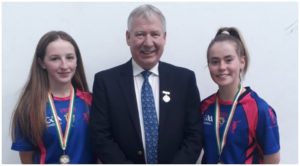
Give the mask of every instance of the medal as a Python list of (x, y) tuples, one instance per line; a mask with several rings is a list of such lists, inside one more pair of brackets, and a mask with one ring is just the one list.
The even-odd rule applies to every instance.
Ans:
[(60, 163), (63, 164), (68, 164), (70, 161), (70, 159), (68, 155), (61, 155), (60, 158)]
[(235, 110), (238, 103), (238, 99), (241, 94), (243, 89), (240, 83), (238, 91), (235, 95), (231, 109), (229, 113), (228, 119), (225, 125), (225, 128), (222, 136), (220, 141), (220, 133), (219, 129), (220, 125), (220, 108), (218, 99), (218, 95), (216, 96), (215, 109), (215, 128), (216, 138), (217, 142), (219, 159), (218, 164), (223, 164), (220, 159), (221, 157), (222, 151), (225, 145), (228, 129), (229, 129), (231, 122), (232, 121)]
[(165, 101), (166, 103), (170, 101), (170, 97), (167, 95), (163, 96), (164, 103)]
[(170, 95), (169, 97), (170, 93), (171, 92), (166, 91), (162, 91), (163, 95), (164, 93), (163, 100), (166, 104), (167, 103), (171, 100)]
[(52, 113), (54, 117), (55, 125), (58, 133), (60, 145), (63, 151), (63, 155), (61, 155), (59, 160), (61, 164), (66, 164), (70, 162), (70, 160), (69, 156), (65, 154), (66, 149), (70, 131), (71, 127), (71, 126), (73, 111), (75, 96), (75, 94), (73, 86), (71, 86), (70, 93), (70, 99), (69, 108), (66, 120), (67, 122), (65, 131), (64, 135), (63, 135), (60, 123), (58, 119), (58, 117), (56, 109), (50, 91), (48, 94), (48, 98)]

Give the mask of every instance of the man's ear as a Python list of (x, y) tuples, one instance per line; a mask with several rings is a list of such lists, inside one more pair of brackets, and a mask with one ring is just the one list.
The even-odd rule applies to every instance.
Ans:
[(127, 29), (126, 34), (126, 41), (128, 46), (132, 45), (130, 43), (130, 33)]

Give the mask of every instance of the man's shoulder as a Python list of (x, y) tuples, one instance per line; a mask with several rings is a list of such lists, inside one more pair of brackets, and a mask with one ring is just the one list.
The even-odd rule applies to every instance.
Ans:
[(190, 74), (194, 73), (193, 71), (187, 68), (179, 66), (174, 65), (169, 63), (163, 62), (161, 60), (160, 65), (162, 70), (167, 70), (174, 73), (175, 71), (178, 75), (179, 73), (183, 73), (187, 74), (185, 73), (190, 73)]
[(129, 70), (130, 66), (127, 61), (126, 63), (116, 66), (103, 70), (100, 71), (95, 74), (96, 77), (101, 75), (103, 76), (108, 75), (112, 75), (119, 74), (121, 72), (126, 72), (124, 71)]

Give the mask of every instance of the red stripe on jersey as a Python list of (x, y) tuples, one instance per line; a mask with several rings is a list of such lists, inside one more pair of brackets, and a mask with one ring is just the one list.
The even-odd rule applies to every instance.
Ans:
[(77, 88), (76, 95), (77, 96), (83, 100), (86, 102), (84, 103), (87, 103), (90, 107), (92, 100), (92, 96), (89, 92), (85, 92), (78, 89)]
[(207, 111), (208, 106), (209, 106), (213, 103), (215, 102), (216, 98), (216, 94), (213, 95), (206, 99), (201, 103), (201, 110), (199, 110), (203, 113), (206, 109)]
[[(257, 123), (258, 119), (258, 110), (256, 101), (251, 96), (249, 92), (240, 102), (241, 103), (246, 115), (248, 121), (248, 125), (249, 131), (248, 136), (249, 140), (248, 145), (250, 146), (253, 142), (255, 138), (256, 132)], [(253, 146), (249, 147), (246, 152), (246, 156), (250, 156), (252, 154), (256, 147), (256, 142)], [(251, 156), (244, 162), (247, 164), (251, 164), (253, 161), (253, 156)]]
[(268, 110), (272, 124), (272, 125), (276, 125), (276, 117), (272, 109), (270, 107), (269, 110)]
[(45, 164), (46, 154), (46, 150), (44, 145), (42, 141), (41, 140), (38, 144), (40, 151), (40, 164)]

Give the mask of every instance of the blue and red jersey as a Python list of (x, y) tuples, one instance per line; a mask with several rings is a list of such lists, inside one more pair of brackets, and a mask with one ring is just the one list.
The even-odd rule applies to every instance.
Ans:
[[(70, 164), (93, 163), (95, 158), (92, 153), (88, 137), (88, 132), (89, 112), (92, 98), (90, 93), (81, 91), (77, 89), (74, 104), (74, 108), (69, 137), (65, 153), (70, 157)], [(60, 144), (59, 139), (58, 133), (55, 125), (54, 117), (51, 111), (50, 105), (51, 104), (47, 103), (46, 110), (45, 119), (47, 127), (43, 135), (42, 142), (38, 146), (34, 146), (28, 139), (23, 137), (22, 135), (18, 134), (16, 139), (13, 143), (11, 149), (18, 151), (34, 151), (33, 162), (38, 164), (49, 163), (59, 163), (59, 159), (63, 152)], [(57, 111), (58, 118), (62, 129), (62, 133), (64, 134), (66, 126), (66, 120), (67, 114), (69, 109), (70, 97), (64, 98), (53, 97), (55, 107)]]
[[(252, 90), (248, 86), (239, 98), (237, 106), (227, 134), (225, 145), (221, 154), (220, 158), (219, 158), (215, 127), (215, 103), (217, 95), (215, 93), (202, 101), (201, 106), (203, 129), (203, 139), (204, 155), (201, 163), (217, 164), (219, 161), (229, 164), (240, 164), (263, 163), (263, 156), (273, 154), (280, 150), (279, 135), (277, 120), (275, 112), (271, 106), (270, 106)], [(234, 104), (230, 101), (223, 101), (219, 99), (220, 111), (220, 124), (219, 128), (220, 134), (220, 139), (222, 137), (232, 104)]]

